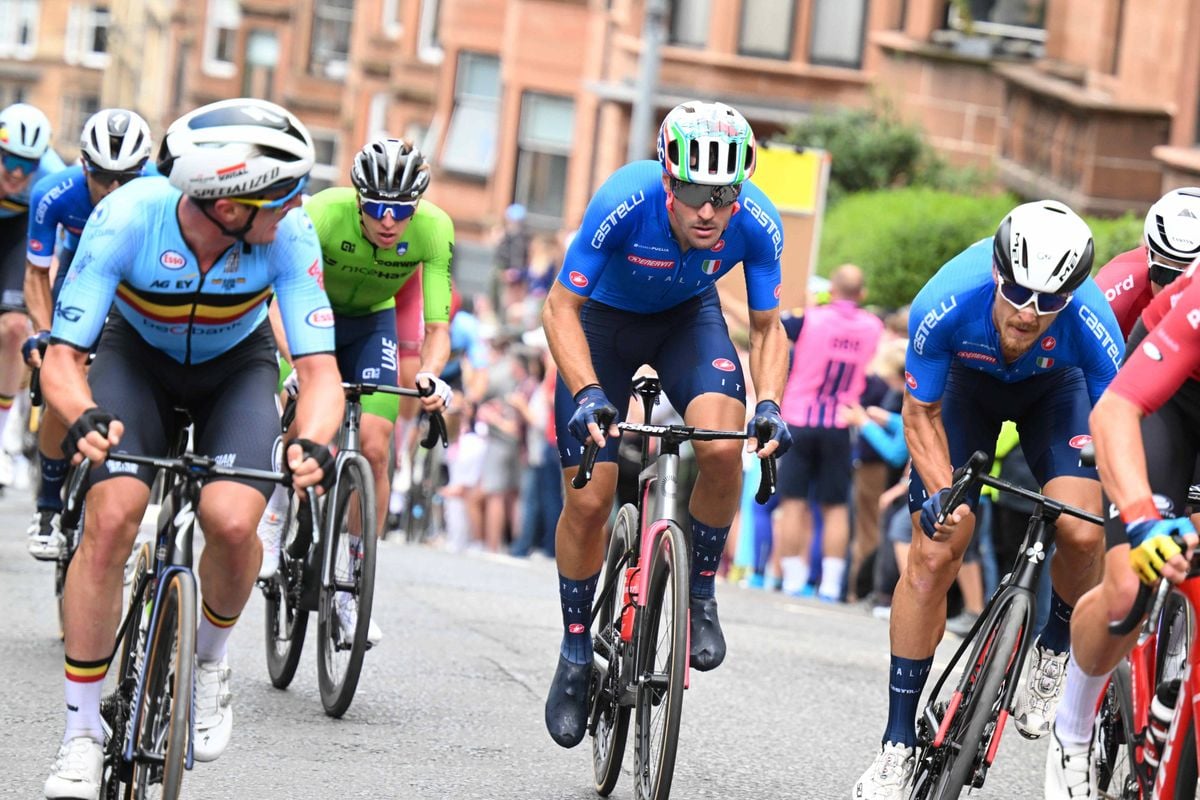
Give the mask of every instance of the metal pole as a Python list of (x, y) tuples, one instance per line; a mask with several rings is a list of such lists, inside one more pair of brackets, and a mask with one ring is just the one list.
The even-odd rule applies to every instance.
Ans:
[(665, 23), (668, 9), (666, 0), (647, 0), (642, 39), (642, 50), (630, 124), (627, 152), (627, 160), (632, 161), (646, 158), (649, 143), (653, 141), (651, 129), (654, 124), (655, 103), (654, 98), (657, 93), (661, 46), (665, 40)]

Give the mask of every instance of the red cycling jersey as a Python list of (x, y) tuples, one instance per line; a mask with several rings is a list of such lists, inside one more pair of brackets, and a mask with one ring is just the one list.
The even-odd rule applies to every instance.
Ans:
[(1126, 361), (1108, 389), (1138, 406), (1144, 414), (1151, 414), (1159, 408), (1188, 380), (1200, 381), (1200, 281), (1192, 280), (1197, 268), (1195, 263), (1181, 276), (1158, 293), (1143, 311), (1141, 320), (1149, 332), (1139, 345), (1126, 353)]
[(1095, 276), (1095, 281), (1103, 292), (1118, 322), (1123, 336), (1127, 339), (1142, 312), (1153, 298), (1150, 281), (1146, 247), (1144, 246), (1119, 254), (1107, 263)]

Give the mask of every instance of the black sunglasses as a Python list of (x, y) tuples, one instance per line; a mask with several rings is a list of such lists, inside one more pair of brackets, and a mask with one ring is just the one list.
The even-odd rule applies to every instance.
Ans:
[(740, 197), (741, 184), (723, 185), (716, 186), (692, 183), (673, 178), (670, 182), (672, 194), (687, 206), (694, 208), (700, 208), (707, 203), (711, 203), (714, 208), (723, 208), (731, 205)]
[(141, 175), (141, 171), (112, 171), (97, 169), (89, 169), (86, 174), (101, 185), (106, 187), (115, 182), (121, 185), (125, 184)]

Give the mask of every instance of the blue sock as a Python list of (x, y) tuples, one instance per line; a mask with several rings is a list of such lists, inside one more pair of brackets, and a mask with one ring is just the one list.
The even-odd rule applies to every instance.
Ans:
[(1038, 637), (1038, 644), (1057, 653), (1063, 653), (1069, 651), (1070, 641), (1070, 622), (1073, 611), (1073, 607), (1065, 603), (1056, 591), (1052, 591), (1051, 596), (1050, 612), (1045, 625)]
[(49, 510), (61, 513), (63, 506), (62, 492), (69, 461), (63, 458), (55, 459), (39, 454), (41, 476), (41, 480), (36, 501), (37, 510), (42, 511)]
[(693, 543), (693, 556), (690, 583), (690, 596), (697, 598), (709, 598), (715, 596), (715, 576), (720, 564), (730, 526), (716, 527), (707, 526), (693, 519), (692, 523)]
[(564, 628), (564, 635), (560, 651), (561, 655), (569, 661), (576, 664), (590, 663), (592, 656), (592, 646), (589, 628), (592, 604), (600, 573), (598, 572), (591, 577), (581, 580), (568, 579), (559, 572), (560, 596)]
[(889, 687), (889, 709), (887, 726), (883, 738), (884, 744), (891, 742), (911, 747), (916, 746), (916, 717), (919, 700), (933, 663), (933, 656), (924, 659), (916, 660), (899, 657), (892, 654), (891, 661)]

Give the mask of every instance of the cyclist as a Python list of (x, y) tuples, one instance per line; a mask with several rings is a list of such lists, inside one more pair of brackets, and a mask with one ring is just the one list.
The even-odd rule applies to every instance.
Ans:
[[(1139, 629), (1120, 639), (1108, 634), (1107, 623), (1125, 618), (1133, 604), (1140, 578), (1151, 584), (1160, 574), (1178, 583), (1187, 575), (1188, 563), (1169, 534), (1183, 534), (1195, 547), (1195, 530), (1187, 512), (1187, 492), (1200, 452), (1200, 344), (1196, 321), (1200, 313), (1200, 282), (1195, 281), (1195, 263), (1149, 303), (1130, 337), (1126, 362), (1090, 416), (1100, 477), (1108, 501), (1105, 529), (1107, 549), (1103, 581), (1079, 600), (1072, 629), (1072, 654), (1067, 669), (1064, 705), (1057, 719), (1047, 758), (1046, 798), (1090, 798), (1099, 797), (1090, 749), (1095, 712), (1111, 672), (1137, 641)], [(1075, 700), (1068, 711), (1066, 697)]]
[[(1117, 371), (1123, 351), (1115, 318), (1090, 275), (1094, 246), (1087, 224), (1063, 204), (1050, 200), (1017, 205), (1003, 220), (993, 238), (980, 241), (947, 262), (912, 302), (903, 420), (913, 467), (908, 498), (914, 533), (907, 564), (893, 596), (888, 720), (880, 754), (854, 787), (853, 798), (906, 798), (914, 763), (916, 710), (946, 619), (946, 596), (972, 535), (978, 490), (937, 525), (951, 481), (952, 465), (962, 465), (976, 449), (992, 453), (1004, 420), (1016, 422), (1025, 453), (1046, 495), (1099, 514), (1100, 490), (1094, 470), (1079, 465), (1079, 450), (1087, 440), (1087, 413)], [(1053, 591), (1049, 618), (1030, 653), (1027, 677), (1017, 691), (1013, 720), (1021, 734), (1034, 739), (1047, 733), (1060, 695), (1073, 604), (1100, 579), (1101, 530), (1064, 518), (1058, 523), (1057, 552), (1051, 565)]]
[(26, 241), (32, 190), (36, 183), (47, 175), (61, 171), (65, 166), (60, 157), (50, 148), (51, 130), (50, 122), (42, 111), (29, 104), (17, 103), (0, 110), (0, 432), (4, 428), (25, 371), (21, 348), (28, 336), (30, 323), (26, 314), (24, 293)]
[(1127, 339), (1142, 312), (1156, 294), (1177, 278), (1200, 253), (1200, 188), (1174, 189), (1154, 203), (1145, 217), (1143, 241), (1141, 246), (1117, 255), (1098, 272), (1095, 279), (1116, 315), (1123, 337)]
[[(320, 247), (308, 216), (295, 210), (314, 158), (312, 139), (300, 121), (278, 105), (259, 100), (234, 98), (201, 107), (173, 122), (158, 150), (157, 166), (163, 176), (133, 181), (100, 202), (90, 217), (54, 310), (54, 325), (42, 372), (45, 397), (52, 409), (71, 423), (63, 448), (70, 459), (94, 461), (86, 503), (86, 530), (69, 572), (65, 593), (66, 733), (45, 789), (46, 798), (97, 798), (101, 776), (103, 729), (98, 705), (119, 613), (123, 568), (148, 500), (153, 470), (103, 462), (111, 448), (144, 455), (161, 455), (167, 449), (176, 405), (187, 409), (195, 425), (195, 450), (239, 467), (270, 469), (279, 424), (274, 395), (279, 376), (265, 302), (276, 291), (297, 371), (305, 386), (298, 410), (298, 437), (286, 446), (286, 460), (297, 488), (331, 482), (333, 458), (326, 446), (342, 422), (343, 397), (335, 359), (332, 314), (321, 286)], [(200, 762), (216, 759), (228, 744), (234, 722), (225, 644), (255, 582), (262, 555), (255, 529), (271, 487), (265, 483), (214, 479), (203, 488), (197, 513), (206, 541), (197, 569), (203, 591), (196, 643), (193, 753)], [(85, 356), (104, 326), (96, 358), (85, 379)]]
[[(24, 286), (26, 305), (36, 333), (27, 339), (22, 349), (26, 362), (33, 367), (41, 366), (40, 349), (48, 343), (52, 309), (75, 252), (84, 224), (99, 200), (134, 178), (153, 172), (146, 165), (151, 152), (151, 129), (140, 115), (122, 108), (104, 109), (89, 118), (83, 127), (80, 146), (82, 163), (48, 175), (37, 182), (33, 188), (29, 221)], [(28, 531), (28, 551), (36, 558), (49, 561), (57, 558), (65, 542), (57, 527), (57, 516), (63, 507), (61, 493), (67, 465), (60, 446), (67, 427), (56, 415), (50, 414), (41, 418), (38, 434), (41, 480), (36, 501), (36, 510)], [(57, 254), (58, 264), (52, 287), (49, 275), (61, 226), (64, 238)]]
[[(592, 482), (582, 490), (568, 489), (555, 536), (564, 632), (558, 665), (545, 707), (547, 729), (558, 744), (571, 748), (582, 739), (587, 719), (586, 699), (591, 670), (590, 609), (604, 553), (604, 530), (617, 480), (615, 429), (600, 430), (597, 417), (623, 418), (632, 375), (645, 362), (656, 368), (672, 406), (682, 410), (687, 424), (708, 428), (740, 427), (745, 421), (745, 378), (723, 317), (715, 282), (740, 262), (744, 270), (751, 317), (751, 373), (759, 400), (754, 418), (769, 425), (771, 438), (756, 445), (761, 458), (786, 451), (791, 439), (777, 405), (786, 379), (788, 342), (779, 318), (781, 223), (772, 203), (749, 180), (755, 169), (756, 144), (750, 125), (738, 111), (724, 104), (693, 101), (676, 106), (663, 120), (658, 137), (658, 161), (635, 161), (613, 173), (592, 199), (543, 310), (544, 327), (559, 373), (555, 404), (556, 430), (571, 432), (559, 437), (560, 458), (567, 480), (577, 471), (585, 439), (602, 446)], [(694, 443), (699, 471), (690, 504), (694, 542), (690, 608), (691, 666), (702, 671), (718, 667), (727, 651), (716, 610), (714, 578), (740, 495), (740, 445), (727, 442)]]

